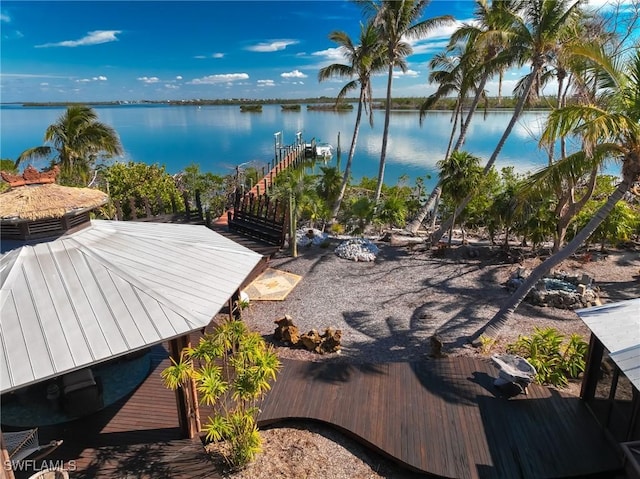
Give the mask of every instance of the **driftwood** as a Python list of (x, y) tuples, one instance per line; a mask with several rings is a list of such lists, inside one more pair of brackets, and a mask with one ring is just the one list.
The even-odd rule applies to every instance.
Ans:
[(391, 246), (403, 246), (419, 244), (424, 244), (426, 240), (422, 237), (417, 237), (400, 235), (392, 234), (390, 237), (390, 242)]

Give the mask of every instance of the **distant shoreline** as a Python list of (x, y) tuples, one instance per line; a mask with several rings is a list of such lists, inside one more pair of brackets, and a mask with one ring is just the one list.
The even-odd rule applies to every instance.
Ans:
[[(327, 97), (292, 99), (219, 99), (207, 100), (203, 99), (181, 100), (143, 100), (129, 101), (125, 100), (111, 101), (81, 102), (8, 102), (0, 103), (0, 107), (5, 106), (21, 106), (26, 108), (35, 107), (65, 107), (73, 105), (85, 105), (93, 107), (106, 106), (112, 107), (123, 106), (210, 106), (249, 105), (299, 105), (303, 104), (314, 105), (322, 105), (324, 110), (331, 110), (330, 106), (335, 104), (335, 98)], [(392, 98), (391, 110), (399, 110), (418, 111), (426, 98), (422, 97)], [(517, 99), (509, 97), (490, 98), (486, 106), (486, 110), (513, 110)], [(548, 98), (541, 98), (537, 103), (525, 109), (529, 111), (542, 110), (549, 110), (553, 108), (555, 102)], [(435, 111), (439, 110), (452, 111), (456, 101), (452, 98), (446, 98), (439, 101), (431, 110)], [(373, 109), (385, 109), (385, 99), (374, 99), (372, 103)], [(341, 102), (342, 109), (339, 104), (337, 110), (344, 110), (345, 105), (357, 103), (358, 99), (354, 98), (346, 98)]]

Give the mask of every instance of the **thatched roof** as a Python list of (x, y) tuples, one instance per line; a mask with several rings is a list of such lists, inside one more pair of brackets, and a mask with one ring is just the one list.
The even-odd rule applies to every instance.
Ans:
[(0, 219), (4, 221), (29, 221), (53, 218), (60, 218), (70, 213), (80, 213), (104, 205), (108, 200), (108, 195), (96, 189), (67, 187), (51, 183), (49, 184), (38, 184), (13, 187), (0, 195)]

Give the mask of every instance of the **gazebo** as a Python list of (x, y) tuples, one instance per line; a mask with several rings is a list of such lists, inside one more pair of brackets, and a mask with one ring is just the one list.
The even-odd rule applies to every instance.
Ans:
[(628, 471), (631, 477), (640, 477), (640, 298), (628, 300), (575, 311), (592, 332), (585, 373), (582, 384), (581, 396), (587, 403), (598, 420), (621, 447), (626, 457)]
[[(226, 238), (204, 226), (196, 225), (90, 220), (90, 211), (109, 201), (105, 193), (85, 188), (70, 188), (57, 185), (46, 175), (39, 179), (29, 169), (23, 177), (23, 183), (0, 195), (1, 254), (0, 261), (0, 393), (7, 393), (168, 341), (176, 355), (187, 342), (189, 333), (204, 329), (225, 305), (229, 305), (262, 260), (262, 256)], [(193, 413), (188, 405), (178, 405), (185, 435), (194, 435)]]

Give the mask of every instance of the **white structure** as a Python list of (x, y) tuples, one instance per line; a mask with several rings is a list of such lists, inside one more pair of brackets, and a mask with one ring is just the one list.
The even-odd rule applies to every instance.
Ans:
[(38, 241), (3, 241), (0, 264), (0, 393), (4, 393), (171, 339), (205, 327), (239, 288), (260, 261), (262, 256), (212, 231), (204, 226), (139, 222), (94, 221), (84, 229), (58, 238)]

